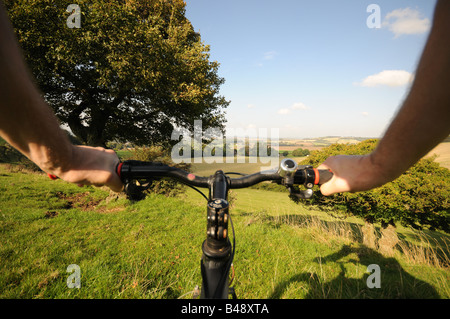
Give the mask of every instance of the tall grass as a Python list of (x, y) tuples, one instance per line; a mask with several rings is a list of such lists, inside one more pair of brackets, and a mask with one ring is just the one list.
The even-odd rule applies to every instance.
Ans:
[[(412, 231), (415, 238), (414, 242), (403, 239), (399, 239), (389, 252), (388, 249), (380, 247), (379, 243), (382, 237), (382, 231), (375, 231), (373, 235), (365, 226), (338, 220), (332, 222), (324, 220), (317, 216), (291, 215), (282, 215), (269, 218), (274, 224), (286, 224), (296, 228), (302, 228), (317, 241), (326, 245), (330, 246), (337, 240), (347, 245), (356, 242), (366, 245), (387, 256), (392, 256), (393, 253), (400, 255), (409, 263), (413, 265), (425, 265), (447, 270), (450, 265), (450, 241), (447, 237), (441, 236), (437, 239), (419, 230)], [(370, 235), (372, 243), (367, 239)]]
[(446, 269), (450, 266), (450, 258), (449, 254), (450, 250), (450, 241), (446, 238), (440, 238), (439, 240), (428, 235), (420, 231), (416, 231), (416, 243), (412, 243), (408, 241), (402, 240), (398, 243), (398, 248), (408, 262), (412, 264), (418, 264), (427, 265), (439, 268)]

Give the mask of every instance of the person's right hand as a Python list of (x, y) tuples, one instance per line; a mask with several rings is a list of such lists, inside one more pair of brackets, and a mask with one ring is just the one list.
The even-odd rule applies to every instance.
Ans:
[(333, 172), (333, 176), (331, 180), (321, 186), (320, 190), (323, 195), (328, 196), (336, 193), (366, 191), (382, 185), (390, 181), (385, 175), (381, 168), (374, 164), (370, 154), (368, 155), (344, 155), (332, 156), (326, 159), (317, 169), (328, 169)]

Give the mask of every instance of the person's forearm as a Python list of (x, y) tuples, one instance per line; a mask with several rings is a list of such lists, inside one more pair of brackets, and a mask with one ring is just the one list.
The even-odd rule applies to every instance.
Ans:
[(387, 173), (386, 179), (392, 180), (396, 178), (426, 154), (436, 145), (450, 134), (450, 18), (450, 1), (439, 1), (437, 5), (432, 29), (418, 66), (410, 92), (401, 108), (384, 135), (375, 151), (371, 155), (371, 159), (375, 165), (381, 166)]
[(321, 186), (321, 194), (328, 195), (343, 192), (355, 192), (369, 190), (383, 185), (397, 178), (446, 137), (450, 134), (450, 6), (450, 0), (439, 0), (436, 6), (432, 29), (417, 68), (414, 81), (408, 96), (373, 152), (366, 155), (348, 155), (332, 156), (319, 166), (320, 169), (329, 169), (333, 171), (334, 175), (330, 181)]
[(58, 121), (52, 111), (43, 99), (33, 82), (24, 62), (11, 26), (2, 3), (0, 1), (0, 108), (1, 112), (0, 121), (0, 135), (9, 143), (46, 171), (54, 172), (60, 170), (65, 163), (70, 162), (66, 159), (71, 157), (72, 146), (64, 132), (60, 129)]

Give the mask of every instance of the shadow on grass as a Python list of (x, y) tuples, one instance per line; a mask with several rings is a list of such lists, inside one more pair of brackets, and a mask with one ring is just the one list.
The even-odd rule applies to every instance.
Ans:
[[(305, 215), (268, 216), (263, 214), (258, 218), (276, 228), (284, 224), (311, 230), (314, 234), (323, 233), (326, 241), (331, 237), (345, 239), (357, 245), (345, 245), (337, 252), (322, 258), (317, 258), (313, 261), (322, 266), (332, 263), (340, 270), (338, 275), (327, 281), (320, 274), (312, 272), (305, 272), (294, 275), (290, 279), (280, 283), (275, 287), (269, 298), (282, 298), (291, 284), (300, 283), (307, 284), (308, 290), (306, 298), (315, 299), (328, 298), (332, 299), (351, 298), (370, 298), (399, 299), (405, 298), (436, 299), (441, 297), (434, 287), (408, 273), (395, 258), (383, 255), (375, 249), (367, 246), (363, 242), (362, 226), (358, 224), (344, 221), (326, 221), (316, 217)], [(355, 278), (354, 273), (351, 277), (347, 274), (348, 270), (362, 265), (367, 266), (376, 264), (380, 267), (381, 288), (368, 288), (367, 279), (371, 274), (369, 270), (359, 278)], [(441, 248), (448, 249), (448, 245)], [(396, 247), (401, 251), (400, 247)]]
[[(345, 245), (337, 252), (321, 258), (316, 258), (314, 261), (323, 265), (329, 263), (337, 263), (340, 269), (339, 274), (331, 280), (325, 281), (317, 273), (309, 272), (300, 273), (293, 276), (289, 279), (278, 284), (274, 289), (269, 298), (274, 299), (282, 298), (284, 294), (290, 285), (296, 283), (306, 283), (310, 286), (308, 292), (305, 298), (310, 299), (320, 299), (324, 298), (335, 299), (346, 299), (361, 298), (374, 299), (378, 298), (387, 299), (436, 299), (441, 298), (433, 286), (416, 278), (405, 271), (395, 258), (386, 257), (374, 250), (364, 246), (358, 247), (353, 247)], [(346, 274), (346, 268), (352, 264), (355, 265), (359, 264), (367, 266), (375, 264), (380, 267), (380, 288), (368, 288), (367, 281), (372, 282), (369, 271), (360, 278), (348, 278)], [(351, 254), (355, 254), (360, 258), (357, 260), (348, 259)]]
[[(342, 220), (332, 221), (323, 220), (317, 216), (295, 214), (276, 216), (270, 216), (262, 213), (258, 218), (267, 222), (273, 227), (277, 228), (284, 224), (296, 227), (314, 229), (335, 237), (344, 238), (361, 244), (368, 245), (364, 242), (363, 225)], [(401, 243), (395, 246), (396, 249), (405, 255), (413, 251), (419, 251), (419, 253), (427, 256), (442, 266), (447, 268), (450, 264), (450, 237), (443, 233), (424, 230), (408, 233), (407, 236), (399, 232), (396, 233)], [(375, 236), (373, 239), (377, 242), (381, 239), (381, 227), (374, 226)], [(370, 244), (368, 248), (374, 248)], [(411, 242), (412, 239), (415, 243)]]

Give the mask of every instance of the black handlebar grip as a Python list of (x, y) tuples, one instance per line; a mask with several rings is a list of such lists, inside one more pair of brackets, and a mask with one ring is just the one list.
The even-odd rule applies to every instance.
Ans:
[(321, 185), (327, 182), (333, 177), (333, 173), (329, 170), (317, 170), (319, 175), (319, 179), (317, 184), (320, 185)]

